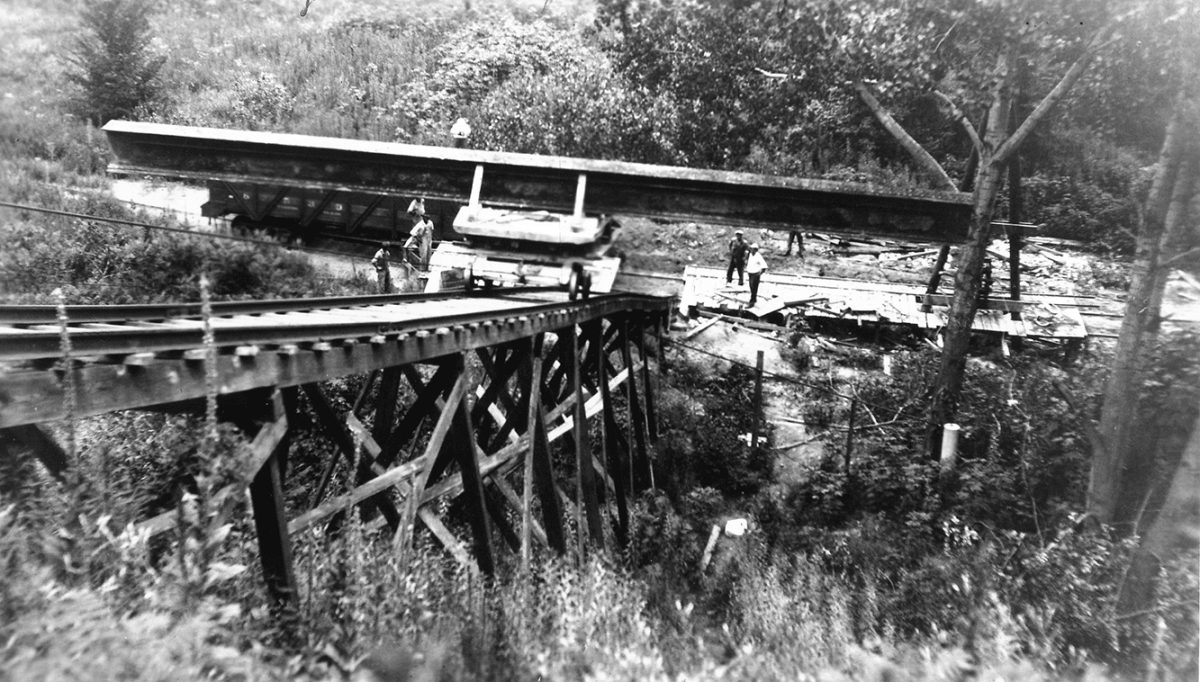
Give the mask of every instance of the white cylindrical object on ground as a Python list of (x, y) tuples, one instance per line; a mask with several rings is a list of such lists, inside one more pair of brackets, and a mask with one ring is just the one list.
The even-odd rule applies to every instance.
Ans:
[(960, 426), (954, 423), (946, 423), (944, 427), (940, 457), (940, 464), (942, 471), (950, 471), (954, 470), (957, 453), (957, 448)]

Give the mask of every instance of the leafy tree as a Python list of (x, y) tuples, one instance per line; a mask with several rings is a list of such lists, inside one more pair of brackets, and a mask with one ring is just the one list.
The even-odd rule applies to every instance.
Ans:
[[(1029, 7), (1027, 11), (979, 16), (960, 16), (960, 20), (984, 20), (967, 26), (972, 30), (960, 30), (959, 46), (993, 61), (985, 132), (981, 135), (961, 113), (955, 113), (971, 138), (978, 160), (973, 181), (974, 203), (966, 241), (959, 250), (954, 294), (949, 313), (941, 365), (930, 411), (930, 450), (935, 452), (940, 445), (941, 424), (953, 420), (962, 386), (971, 327), (978, 305), (980, 278), (990, 238), (993, 214), (1008, 167), (1033, 130), (1065, 96), (1081, 76), (1090, 59), (1110, 37), (1114, 27), (1102, 15), (1085, 22), (1078, 22), (1081, 11), (1071, 12), (1069, 25), (1062, 26), (1062, 7)], [(1070, 64), (1062, 75), (1023, 121), (1014, 109), (1014, 94), (1020, 83), (1023, 55), (1033, 55), (1040, 49)], [(1085, 23), (1087, 34), (1080, 36), (1077, 23)], [(859, 90), (870, 107), (865, 88)], [(1056, 69), (1048, 64), (1045, 72), (1053, 73)], [(976, 74), (989, 73), (981, 68)], [(985, 45), (991, 50), (978, 50)]]
[[(974, 192), (974, 205), (966, 239), (958, 254), (954, 296), (949, 312), (945, 347), (930, 410), (930, 449), (936, 452), (942, 423), (953, 420), (962, 387), (967, 352), (994, 210), (1009, 166), (1035, 129), (1080, 79), (1089, 61), (1105, 45), (1116, 27), (1113, 19), (1101, 8), (1071, 0), (1050, 4), (1035, 2), (967, 6), (952, 2), (923, 4), (919, 8), (902, 2), (847, 3), (825, 61), (841, 76), (916, 164), (939, 189), (956, 189), (944, 168), (880, 102), (877, 95), (900, 100), (931, 96), (940, 102), (969, 138), (974, 162), (959, 185)], [(1041, 101), (1026, 115), (1017, 109), (1017, 94), (1041, 95)], [(981, 131), (965, 111), (987, 111)], [(939, 261), (949, 250), (944, 246)]]
[(157, 78), (164, 59), (151, 51), (149, 15), (154, 6), (153, 0), (98, 0), (85, 5), (81, 17), (86, 32), (77, 39), (73, 51), (67, 58), (72, 67), (67, 77), (80, 90), (74, 105), (76, 113), (97, 126), (115, 118), (127, 117), (154, 99), (161, 88)]
[[(937, 43), (941, 20), (928, 22), (922, 12), (894, 2), (707, 3), (603, 3), (599, 12), (601, 22), (621, 38), (612, 43), (615, 59), (629, 79), (655, 91), (670, 91), (678, 104), (681, 131), (678, 145), (690, 166), (769, 169), (820, 175), (840, 165), (858, 165), (865, 160), (892, 165), (905, 157), (872, 122), (852, 86), (858, 80), (869, 80), (879, 92), (902, 103), (899, 118), (919, 127), (935, 104), (925, 94), (937, 73), (946, 71), (927, 46)], [(929, 147), (955, 168), (955, 157), (966, 158), (965, 135), (944, 123), (936, 127)], [(759, 162), (766, 155), (775, 161), (765, 166)]]
[(585, 54), (583, 62), (566, 64), (550, 74), (526, 73), (509, 79), (467, 114), (478, 132), (472, 144), (482, 148), (509, 151), (670, 164), (679, 161), (674, 145), (677, 133), (676, 111), (669, 96), (631, 85), (614, 72), (606, 57), (593, 51)]

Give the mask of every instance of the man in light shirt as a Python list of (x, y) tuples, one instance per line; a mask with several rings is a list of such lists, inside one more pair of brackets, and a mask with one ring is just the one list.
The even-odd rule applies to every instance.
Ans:
[(752, 308), (756, 304), (759, 285), (762, 274), (768, 269), (768, 265), (760, 253), (758, 244), (751, 244), (749, 247), (749, 256), (745, 268), (748, 276), (751, 295), (750, 301), (748, 307)]

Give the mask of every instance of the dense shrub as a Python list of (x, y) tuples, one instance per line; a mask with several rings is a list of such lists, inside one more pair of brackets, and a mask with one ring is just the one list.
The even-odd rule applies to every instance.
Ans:
[(1156, 510), (1160, 507), (1171, 478), (1179, 463), (1196, 420), (1200, 396), (1200, 368), (1195, 360), (1200, 354), (1200, 335), (1191, 331), (1175, 330), (1159, 337), (1154, 345), (1144, 350), (1146, 364), (1140, 391), (1139, 412), (1133, 424), (1133, 442), (1137, 443), (1142, 455), (1138, 466), (1129, 468), (1124, 484), (1126, 488), (1121, 497), (1127, 505), (1117, 512), (1117, 518), (1142, 520), (1138, 531), (1145, 531), (1150, 520), (1144, 509)]
[(1137, 231), (1140, 212), (1139, 193), (1147, 179), (1142, 163), (1134, 154), (1111, 145), (1087, 130), (1066, 128), (1055, 131), (1055, 135), (1042, 143), (1036, 170), (1023, 180), (1029, 221), (1046, 224), (1042, 235), (1079, 240), (1099, 250), (1127, 253), (1132, 251), (1134, 235)]
[[(754, 378), (751, 371), (736, 364), (722, 374), (714, 374), (696, 366), (682, 365), (672, 372), (672, 387), (660, 397), (660, 421), (662, 433), (658, 447), (659, 468), (674, 473), (673, 487), (680, 492), (696, 487), (709, 487), (731, 496), (750, 496), (769, 480), (771, 468), (770, 454), (764, 446), (752, 450), (740, 437), (749, 432), (752, 420)], [(769, 436), (760, 432), (764, 444)]]
[[(897, 423), (885, 428), (861, 429), (855, 441), (849, 480), (840, 460), (845, 440), (844, 431), (834, 431), (829, 443), (830, 458), (814, 475), (812, 480), (789, 493), (798, 518), (810, 515), (832, 521), (853, 510), (863, 513), (888, 512), (902, 518), (912, 514), (919, 518), (933, 508), (952, 509), (972, 520), (1028, 531), (1081, 504), (1087, 472), (1087, 445), (1080, 433), (1089, 405), (1068, 403), (1070, 394), (1094, 395), (1100, 379), (1097, 375), (1071, 376), (1036, 359), (1020, 358), (1003, 367), (980, 359), (969, 362), (960, 412), (959, 481), (950, 497), (940, 500), (936, 484), (937, 463), (924, 456), (924, 403), (931, 390), (937, 355), (922, 352), (897, 354), (895, 377), (867, 374), (856, 381), (854, 389), (862, 405), (881, 421), (884, 414)], [(805, 414), (831, 418), (834, 424), (846, 423), (845, 398), (817, 401)], [(831, 414), (819, 405), (834, 405), (838, 410)]]
[(446, 92), (458, 107), (465, 107), (484, 99), (505, 82), (520, 75), (551, 76), (581, 65), (590, 50), (579, 37), (544, 20), (525, 22), (501, 14), (486, 21), (468, 23), (448, 37), (447, 41), (436, 50), (432, 81), (434, 89)]
[(262, 73), (254, 77), (241, 77), (235, 87), (236, 96), (232, 104), (234, 122), (240, 127), (248, 129), (276, 129), (291, 115), (295, 105), (295, 98), (273, 73)]
[(511, 77), (468, 111), (477, 132), (472, 144), (484, 148), (508, 151), (670, 164), (681, 160), (673, 147), (678, 125), (674, 107), (669, 96), (631, 85), (615, 73), (607, 59), (594, 51), (589, 51), (544, 73), (526, 71)]
[[(150, 230), (63, 218), (43, 227), (18, 222), (0, 230), (11, 246), (0, 260), (0, 285), (10, 300), (50, 302), (49, 293), (61, 287), (69, 303), (119, 303), (199, 300), (199, 276), (207, 272), (215, 299), (287, 297), (364, 293), (370, 290), (367, 282), (338, 281), (311, 264), (306, 257), (272, 245), (251, 245), (200, 236), (157, 236)], [(115, 202), (78, 209), (94, 215), (114, 214), (122, 219), (132, 217), (125, 208)]]

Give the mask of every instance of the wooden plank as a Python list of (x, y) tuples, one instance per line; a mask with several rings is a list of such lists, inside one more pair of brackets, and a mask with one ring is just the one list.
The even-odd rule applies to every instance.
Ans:
[[(603, 547), (603, 526), (598, 502), (585, 404), (582, 397), (583, 393), (582, 363), (580, 356), (580, 337), (573, 326), (571, 330), (572, 346), (572, 385), (575, 398), (574, 428), (575, 458), (577, 470), (577, 499), (581, 500), (587, 519), (587, 525), (591, 541), (598, 546)], [(577, 531), (582, 533), (581, 519), (577, 519)], [(583, 554), (581, 543), (581, 559)]]
[[(653, 486), (653, 474), (647, 453), (644, 415), (639, 399), (636, 380), (631, 372), (629, 379), (626, 383), (627, 399), (630, 429), (634, 432), (632, 440), (635, 445), (633, 464), (635, 491)], [(622, 340), (621, 349), (623, 361), (626, 368), (632, 369), (634, 365), (632, 359), (630, 344), (629, 323), (627, 316), (622, 316), (620, 323), (622, 327)]]
[(297, 595), (287, 523), (284, 508), (283, 484), (277, 455), (273, 453), (258, 471), (250, 486), (250, 493), (259, 546), (260, 560), (269, 593), (277, 603), (291, 602)]
[(644, 317), (639, 314), (637, 327), (636, 342), (640, 358), (642, 381), (647, 428), (647, 432), (650, 443), (656, 443), (658, 439), (658, 423), (649, 361), (646, 353), (645, 336), (646, 331)]
[[(516, 464), (521, 451), (527, 447), (527, 441), (523, 438), (493, 454), (484, 456), (480, 459), (477, 467), (482, 477), (486, 478), (498, 472), (504, 472)], [(464, 491), (464, 485), (461, 473), (453, 473), (428, 486), (421, 495), (420, 504), (428, 504), (444, 497), (455, 498)]]
[[(285, 415), (276, 420), (263, 425), (248, 448), (248, 456), (236, 467), (241, 480), (248, 482), (252, 481), (275, 452), (284, 445), (288, 430), (288, 423)], [(178, 512), (173, 509), (136, 524), (139, 531), (148, 533), (151, 538), (176, 527)]]
[(289, 524), (289, 532), (294, 533), (305, 529), (351, 506), (392, 487), (401, 485), (408, 479), (414, 476), (426, 463), (426, 455), (421, 455), (369, 480), (350, 491), (324, 501), (318, 506), (293, 519)]
[(480, 348), (477, 352), (489, 379), (488, 385), (477, 401), (472, 411), (472, 420), (476, 423), (481, 420), (484, 413), (498, 401), (502, 403), (507, 411), (514, 407), (507, 391), (508, 381), (516, 371), (522, 359), (517, 351), (513, 350), (507, 352), (501, 361), (496, 362)]
[(417, 433), (425, 419), (437, 408), (439, 398), (451, 390), (455, 379), (454, 368), (449, 364), (441, 364), (428, 384), (424, 384), (412, 365), (405, 365), (403, 369), (405, 375), (418, 397), (386, 439), (379, 460), (384, 467), (391, 465), (405, 446)]
[[(510, 484), (501, 476), (493, 475), (489, 480), (504, 499), (522, 518), (526, 518), (528, 508), (523, 502), (523, 496), (519, 496)], [(528, 521), (529, 536), (544, 546), (548, 544), (547, 538), (544, 530), (536, 520), (529, 516)], [(523, 547), (528, 540), (524, 536), (525, 522), (522, 526), (522, 536), (521, 543)], [(526, 455), (521, 457), (523, 462), (532, 460)]]
[(459, 466), (469, 523), (472, 529), (475, 555), (483, 574), (493, 575), (496, 569), (491, 540), (491, 528), (480, 468), (480, 453), (474, 435), (469, 408), (465, 400), (459, 399), (457, 407), (447, 409), (454, 410), (454, 418), (443, 447), (453, 454)]
[(42, 426), (33, 424), (25, 424), (0, 430), (0, 441), (7, 441), (30, 451), (42, 464), (53, 477), (62, 481), (66, 470), (70, 466), (70, 461), (66, 453), (50, 435), (46, 432)]
[(282, 446), (288, 432), (288, 422), (286, 416), (282, 416), (275, 420), (263, 425), (248, 448), (248, 457), (239, 464), (238, 469), (239, 475), (242, 480), (249, 480), (254, 477), (274, 452)]
[(488, 516), (492, 526), (505, 545), (513, 552), (520, 553), (520, 539), (509, 520), (506, 513), (505, 498), (492, 483), (500, 477), (494, 476), (489, 479), (489, 485), (485, 485), (483, 489), (483, 497)]
[(409, 497), (409, 503), (394, 538), (402, 557), (406, 554), (412, 538), (414, 520), (417, 514), (422, 496), (446, 437), (451, 428), (457, 408), (465, 396), (467, 379), (461, 364), (455, 364), (452, 369), (456, 376), (454, 385), (429, 438), (423, 457), (423, 463), (412, 486), (413, 492)]
[(456, 560), (470, 572), (474, 573), (478, 570), (478, 566), (471, 558), (465, 547), (431, 510), (423, 508), (417, 511), (417, 516)]
[[(375, 420), (372, 430), (374, 440), (378, 443), (385, 443), (395, 421), (400, 382), (403, 373), (399, 367), (390, 367), (382, 370), (380, 383), (375, 412)], [(376, 453), (372, 455), (373, 460), (378, 457), (380, 453)], [(351, 410), (352, 415), (355, 410)]]
[[(261, 440), (256, 437), (255, 444), (269, 451), (265, 462), (258, 464), (253, 454), (242, 473), (253, 472), (254, 476), (249, 486), (262, 570), (269, 594), (277, 604), (291, 603), (298, 595), (293, 566), (292, 550), (288, 534), (283, 489), (283, 468), (280, 463), (285, 460), (289, 443), (286, 434), (286, 414), (280, 393), (276, 390), (266, 408), (274, 420), (268, 428), (260, 429), (260, 433), (267, 432)], [(283, 434), (275, 436), (282, 421)]]
[(603, 415), (602, 424), (603, 443), (609, 471), (613, 472), (614, 484), (614, 496), (616, 500), (618, 515), (618, 521), (616, 525), (616, 534), (621, 547), (628, 543), (629, 519), (627, 493), (631, 491), (631, 482), (627, 450), (618, 436), (620, 429), (613, 410), (611, 392), (607, 381), (601, 381), (601, 399)]
[[(374, 463), (371, 457), (361, 458), (356, 451), (356, 444), (345, 421), (341, 420), (332, 405), (318, 384), (305, 384), (303, 389), (317, 415), (324, 432), (332, 440), (347, 462), (353, 466), (357, 462), (357, 470), (352, 473), (357, 484), (361, 484), (374, 475), (372, 468)], [(381, 496), (374, 499), (371, 506), (384, 515), (390, 526), (395, 527), (400, 523), (400, 514), (390, 499)], [(321, 482), (327, 484), (329, 479), (325, 477)], [(319, 487), (318, 492), (323, 494), (323, 487)]]
[[(369, 497), (394, 486), (400, 486), (403, 494), (410, 494), (403, 482), (417, 473), (425, 466), (428, 450), (425, 454), (369, 480), (353, 490), (328, 500), (312, 510), (294, 519), (289, 526), (289, 532), (297, 532), (314, 524)], [(530, 449), (532, 441), (526, 438), (522, 438), (497, 452), (481, 459), (479, 468), (482, 477), (486, 478), (516, 462), (519, 454)], [(454, 474), (425, 489), (420, 498), (420, 505), (428, 504), (443, 497), (452, 497), (462, 493), (463, 487), (461, 474)], [(571, 429), (562, 429), (551, 438), (547, 436), (542, 419), (543, 426), (541, 430), (546, 445), (542, 448), (548, 456), (548, 445)], [(359, 423), (364, 438), (363, 445), (369, 452), (378, 447)], [(588, 402), (589, 418), (601, 409), (600, 400)], [(543, 517), (553, 514), (547, 511), (548, 504), (543, 500)], [(550, 467), (547, 455), (545, 467)], [(617, 380), (609, 380), (609, 384), (615, 384)], [(557, 497), (552, 494), (551, 499), (557, 501)], [(548, 506), (557, 507), (552, 501)], [(546, 537), (550, 543), (550, 536), (547, 532)], [(556, 491), (553, 486), (551, 477), (551, 489)]]
[(687, 340), (699, 334), (713, 326), (725, 316), (719, 315), (714, 315), (708, 320), (698, 325), (684, 334), (682, 340)]
[[(526, 374), (522, 378), (529, 406), (526, 433), (528, 444), (525, 454), (527, 462), (525, 469), (525, 487), (522, 504), (524, 513), (527, 519), (532, 492), (536, 491), (541, 504), (543, 520), (548, 545), (561, 555), (566, 553), (566, 541), (563, 523), (562, 510), (554, 481), (554, 472), (549, 450), (549, 440), (546, 429), (546, 416), (542, 407), (544, 376), (543, 369), (544, 333), (532, 339), (532, 345), (528, 363), (523, 365), (522, 370)], [(523, 557), (523, 563), (528, 564), (527, 557)]]

